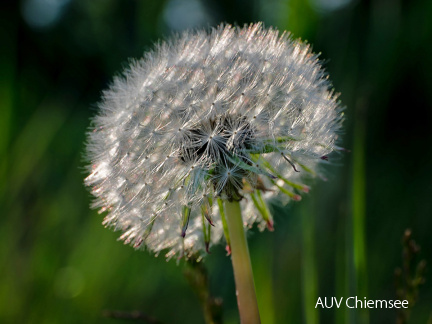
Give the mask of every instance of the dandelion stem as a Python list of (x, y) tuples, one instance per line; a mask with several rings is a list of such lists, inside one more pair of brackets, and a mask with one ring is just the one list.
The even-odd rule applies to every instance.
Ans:
[(231, 255), (235, 278), (237, 299), (241, 323), (246, 324), (260, 324), (260, 319), (257, 300), (255, 290), (252, 270), (249, 252), (245, 235), (239, 202), (233, 201), (234, 202), (224, 201), (225, 213), (228, 226), (231, 248)]

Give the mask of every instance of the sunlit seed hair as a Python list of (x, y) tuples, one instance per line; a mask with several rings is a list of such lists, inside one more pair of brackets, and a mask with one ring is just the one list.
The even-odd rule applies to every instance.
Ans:
[(259, 23), (239, 28), (224, 24), (208, 33), (204, 31), (187, 32), (161, 43), (139, 60), (133, 61), (121, 77), (115, 78), (109, 89), (104, 92), (98, 115), (93, 119), (92, 130), (88, 135), (87, 154), (91, 164), (86, 182), (95, 198), (93, 206), (107, 213), (104, 224), (122, 232), (121, 239), (137, 248), (144, 247), (156, 253), (165, 251), (167, 257), (188, 257), (199, 254), (224, 237), (223, 214), (221, 199), (241, 201), (245, 227), (257, 222), (259, 227), (273, 229), (273, 221), (264, 199), (277, 193), (298, 201), (301, 197), (299, 193), (308, 191), (308, 187), (302, 184), (302, 176), (316, 176), (318, 163), (327, 163), (327, 155), (338, 148), (336, 142), (341, 122), (341, 108), (317, 57), (306, 44), (274, 29), (266, 29)]

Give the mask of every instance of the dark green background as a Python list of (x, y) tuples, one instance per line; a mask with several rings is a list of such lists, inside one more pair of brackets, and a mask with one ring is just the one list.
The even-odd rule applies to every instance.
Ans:
[[(310, 42), (315, 52), (322, 52), (321, 58), (346, 109), (346, 124), (343, 145), (352, 152), (330, 158), (335, 163), (324, 170), (329, 181), (316, 180), (310, 193), (299, 203), (292, 203), (285, 209), (275, 207), (275, 233), (251, 231), (249, 241), (263, 323), (395, 323), (396, 313), (392, 310), (350, 311), (346, 309), (314, 310), (317, 297), (366, 296), (370, 299), (395, 299), (394, 269), (401, 264), (401, 237), (406, 228), (412, 228), (414, 238), (421, 247), (420, 258), (429, 261), (425, 284), (420, 289), (419, 301), (411, 310), (411, 323), (426, 323), (432, 317), (432, 170), (432, 116), (432, 0), (407, 1), (387, 0), (362, 1), (338, 0), (244, 0), (200, 1), (184, 0), (27, 0), (2, 2), (0, 13), (0, 259), (0, 323), (117, 323), (100, 315), (103, 309), (141, 310), (167, 323), (203, 323), (200, 306), (183, 276), (184, 264), (153, 257), (146, 252), (138, 252), (116, 240), (119, 235), (101, 226), (102, 216), (89, 209), (90, 195), (83, 185), (85, 162), (82, 157), (86, 132), (102, 91), (127, 63), (127, 58), (138, 57), (159, 39), (171, 35), (173, 28), (215, 26), (221, 21), (240, 24), (262, 21)], [(223, 246), (214, 246), (205, 261), (210, 273), (212, 293), (223, 298), (225, 323), (238, 323), (232, 269)], [(360, 254), (359, 264), (353, 261)]]

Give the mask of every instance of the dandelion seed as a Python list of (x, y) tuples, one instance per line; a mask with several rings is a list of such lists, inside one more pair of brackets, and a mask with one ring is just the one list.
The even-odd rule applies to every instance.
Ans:
[(326, 162), (330, 153), (339, 149), (336, 145), (337, 135), (341, 122), (340, 106), (323, 69), (308, 45), (274, 29), (266, 29), (259, 23), (240, 28), (225, 25), (212, 30), (209, 34), (203, 31), (187, 32), (159, 45), (142, 59), (133, 61), (122, 77), (115, 78), (109, 89), (104, 92), (99, 113), (93, 120), (94, 130), (88, 133), (87, 154), (91, 162), (90, 174), (85, 181), (96, 198), (93, 206), (107, 213), (103, 223), (123, 232), (121, 239), (137, 248), (144, 247), (156, 253), (166, 250), (166, 256), (188, 256), (208, 250), (209, 245), (220, 242), (224, 234), (222, 221), (216, 200), (240, 201), (244, 212), (244, 223), (249, 226), (256, 222), (262, 228), (273, 229), (273, 222), (263, 199), (277, 194), (300, 200), (300, 192), (308, 192), (309, 188), (302, 183), (302, 177), (319, 174), (317, 167), (320, 162)]

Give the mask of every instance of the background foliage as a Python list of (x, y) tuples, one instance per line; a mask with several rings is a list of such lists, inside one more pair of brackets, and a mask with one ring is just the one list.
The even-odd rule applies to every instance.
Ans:
[[(82, 155), (86, 132), (101, 92), (131, 57), (139, 57), (156, 41), (184, 28), (213, 26), (222, 21), (240, 24), (261, 21), (309, 41), (321, 57), (346, 108), (346, 130), (343, 146), (351, 150), (342, 157), (332, 156), (334, 164), (326, 169), (328, 182), (317, 180), (306, 198), (285, 208), (274, 205), (276, 228), (275, 233), (253, 231), (249, 238), (260, 308), (264, 323), (395, 323), (396, 311), (387, 309), (351, 310), (344, 308), (319, 310), (314, 308), (318, 297), (366, 296), (370, 299), (395, 299), (394, 269), (402, 264), (401, 238), (406, 228), (411, 228), (415, 239), (422, 248), (414, 263), (421, 258), (430, 262), (425, 284), (420, 287), (419, 300), (411, 310), (410, 323), (425, 323), (432, 318), (432, 285), (430, 266), (432, 262), (432, 176), (431, 165), (432, 77), (431, 50), (432, 28), (432, 2), (428, 0), (407, 1), (397, 0), (219, 0), (25, 0), (2, 2), (0, 13), (0, 208), (0, 323), (116, 323), (100, 315), (103, 309), (141, 310), (167, 323), (203, 323), (198, 298), (191, 291), (183, 275), (184, 266), (134, 250), (115, 240), (119, 235), (101, 227), (102, 216), (89, 209), (90, 196), (82, 184), (84, 176)], [(224, 298), (224, 323), (238, 323), (231, 266), (222, 246), (215, 246), (206, 260), (213, 294)]]

